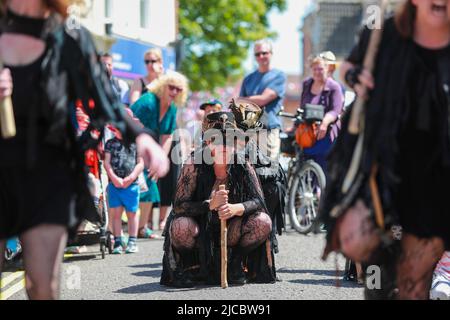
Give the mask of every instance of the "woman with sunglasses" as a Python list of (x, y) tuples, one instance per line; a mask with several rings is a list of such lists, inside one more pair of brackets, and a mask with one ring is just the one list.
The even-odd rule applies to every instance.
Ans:
[[(134, 114), (146, 128), (152, 130), (158, 136), (159, 142), (168, 156), (173, 148), (173, 134), (177, 125), (177, 108), (182, 106), (186, 103), (188, 92), (188, 79), (183, 75), (176, 72), (170, 72), (155, 80), (149, 87), (149, 92), (143, 95), (131, 108)], [(154, 178), (150, 174), (147, 178), (148, 191), (141, 194), (140, 201), (140, 214), (139, 232), (138, 236), (141, 238), (155, 238), (156, 236), (147, 223), (152, 222), (151, 215), (154, 203), (160, 203), (160, 221), (161, 227), (165, 220), (168, 209), (173, 201), (175, 181), (159, 181), (159, 188)], [(177, 179), (178, 174), (176, 165), (172, 161), (171, 165), (170, 180)], [(166, 187), (167, 184), (172, 185), (172, 190)], [(163, 187), (161, 191), (161, 182), (165, 182)]]
[[(228, 276), (230, 284), (243, 285), (248, 281), (260, 283), (272, 283), (276, 280), (273, 254), (269, 253), (265, 244), (272, 230), (272, 223), (265, 205), (264, 196), (258, 178), (252, 165), (245, 159), (245, 155), (237, 151), (238, 145), (236, 140), (242, 133), (237, 129), (233, 114), (229, 112), (217, 112), (206, 116), (203, 126), (204, 147), (193, 154), (184, 165), (177, 186), (173, 214), (170, 219), (164, 247), (163, 270), (160, 284), (177, 287), (191, 287), (197, 284), (206, 283), (214, 285), (220, 284), (221, 255), (220, 250), (220, 221), (225, 220), (228, 224), (228, 246), (230, 255)], [(220, 185), (225, 185), (225, 190), (220, 190)]]
[(134, 104), (141, 96), (149, 91), (148, 87), (152, 82), (158, 78), (164, 73), (163, 62), (163, 55), (161, 49), (157, 48), (152, 48), (147, 51), (144, 55), (144, 62), (146, 66), (147, 70), (147, 75), (144, 77), (135, 80), (130, 90), (130, 105)]

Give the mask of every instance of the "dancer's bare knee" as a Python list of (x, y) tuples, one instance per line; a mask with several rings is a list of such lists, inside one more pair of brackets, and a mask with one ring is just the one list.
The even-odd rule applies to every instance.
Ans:
[(52, 279), (43, 279), (42, 277), (38, 277), (34, 278), (27, 275), (26, 278), (26, 289), (28, 296), (31, 300), (58, 300), (59, 282), (55, 277)]

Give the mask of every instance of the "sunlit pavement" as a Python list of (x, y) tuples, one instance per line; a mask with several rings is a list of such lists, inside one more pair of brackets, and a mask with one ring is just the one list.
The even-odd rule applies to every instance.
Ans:
[[(224, 289), (217, 287), (203, 287), (191, 289), (174, 289), (160, 286), (159, 281), (161, 273), (162, 250), (163, 240), (138, 240), (139, 252), (135, 254), (111, 255), (106, 254), (106, 259), (102, 261), (98, 246), (89, 247), (88, 252), (80, 255), (66, 255), (63, 267), (61, 287), (61, 299), (74, 300), (128, 300), (144, 299), (149, 300), (232, 300), (236, 299), (265, 300), (334, 300), (363, 299), (363, 288), (353, 283), (341, 281), (345, 260), (338, 256), (337, 263), (341, 272), (337, 276), (335, 256), (330, 256), (329, 261), (323, 262), (320, 258), (324, 244), (324, 235), (315, 235), (303, 236), (293, 231), (289, 231), (279, 238), (280, 251), (275, 260), (278, 275), (282, 281), (274, 284), (254, 284)], [(3, 299), (26, 299), (24, 288), (23, 272), (8, 272), (3, 275)]]

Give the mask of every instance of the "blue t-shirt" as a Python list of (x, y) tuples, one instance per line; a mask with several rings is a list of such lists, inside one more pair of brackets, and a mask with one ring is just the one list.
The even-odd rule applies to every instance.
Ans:
[(278, 97), (270, 103), (264, 108), (264, 114), (260, 121), (269, 129), (281, 128), (281, 121), (277, 115), (281, 108), (285, 93), (286, 77), (282, 71), (276, 69), (272, 69), (266, 73), (260, 73), (258, 70), (252, 73), (245, 78), (242, 85), (240, 95), (242, 97), (247, 97), (261, 94), (268, 88), (276, 92)]

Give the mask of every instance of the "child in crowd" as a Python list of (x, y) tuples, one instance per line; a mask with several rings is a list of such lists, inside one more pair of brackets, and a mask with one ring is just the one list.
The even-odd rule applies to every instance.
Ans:
[[(122, 254), (125, 246), (122, 240), (122, 223), (121, 216), (125, 208), (128, 220), (128, 227), (129, 239), (126, 248), (126, 253), (135, 253), (139, 251), (136, 243), (139, 219), (137, 215), (137, 211), (139, 207), (139, 198), (140, 188), (137, 180), (144, 168), (143, 159), (137, 156), (136, 146), (134, 143), (127, 146), (123, 144), (122, 138), (120, 132), (113, 127), (109, 126), (115, 137), (108, 141), (105, 146), (105, 168), (109, 178), (110, 182), (107, 189), (110, 215), (112, 218), (112, 226), (115, 239), (113, 254)], [(131, 110), (127, 108), (126, 109), (130, 116), (133, 117)]]
[(434, 300), (450, 300), (450, 250), (444, 253), (442, 258), (438, 264), (434, 273), (431, 292), (429, 297)]

